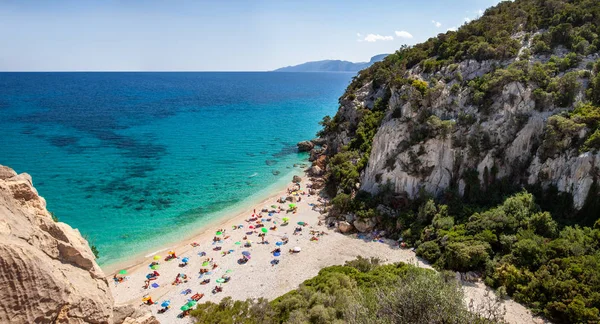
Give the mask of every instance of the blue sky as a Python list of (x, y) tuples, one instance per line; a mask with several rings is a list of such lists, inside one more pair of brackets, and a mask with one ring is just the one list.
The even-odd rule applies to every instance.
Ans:
[(106, 0), (102, 1), (72, 0), (56, 1), (0, 0), (0, 71), (253, 71), (270, 70), (283, 66), (324, 59), (340, 59), (352, 61), (366, 61), (373, 55), (392, 52), (404, 44), (411, 45), (461, 25), (468, 19), (476, 18), (486, 8), (496, 4), (499, 0), (435, 0), (431, 1), (381, 0), (376, 2), (358, 1), (246, 1), (224, 0), (213, 1), (161, 0)]

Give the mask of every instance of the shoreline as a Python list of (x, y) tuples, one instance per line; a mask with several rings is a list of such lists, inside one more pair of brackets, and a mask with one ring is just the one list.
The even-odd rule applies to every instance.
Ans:
[[(222, 210), (223, 214), (209, 219), (199, 227), (190, 230), (186, 233), (183, 233), (183, 237), (171, 242), (162, 243), (143, 251), (130, 255), (127, 261), (118, 261), (100, 266), (106, 278), (111, 279), (114, 274), (123, 269), (130, 271), (139, 268), (139, 266), (151, 260), (154, 255), (162, 253), (168, 250), (174, 250), (186, 252), (192, 248), (190, 244), (201, 239), (207, 234), (219, 228), (223, 228), (229, 222), (239, 219), (243, 216), (247, 219), (248, 211), (251, 215), (254, 209), (261, 210), (265, 203), (269, 202), (282, 196), (287, 196), (287, 189), (294, 175), (299, 175), (306, 178), (306, 168), (294, 169), (282, 177), (281, 180), (265, 188), (240, 202), (238, 206)], [(262, 198), (261, 192), (264, 192), (266, 197)]]

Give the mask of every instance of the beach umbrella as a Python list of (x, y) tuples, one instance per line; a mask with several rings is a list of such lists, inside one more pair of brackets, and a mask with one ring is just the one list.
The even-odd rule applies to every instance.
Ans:
[(189, 258), (188, 257), (184, 257), (182, 260), (183, 263), (187, 263), (189, 260)]
[(296, 204), (292, 203), (288, 205), (290, 208), (295, 208), (296, 206)]
[(277, 244), (275, 245), (279, 246), (283, 245), (283, 242), (279, 241), (275, 243)]
[(280, 252), (275, 252), (273, 255), (276, 257), (280, 256)]
[(301, 222), (296, 223), (299, 225), (305, 225), (305, 222), (299, 221)]
[(159, 260), (162, 258), (158, 255), (155, 255), (153, 259), (155, 260)]
[(295, 252), (300, 252), (301, 250), (301, 248), (299, 247), (294, 247), (293, 250)]
[(217, 283), (223, 283), (226, 281), (222, 278), (219, 278), (215, 280)]
[(282, 220), (285, 222), (288, 222), (289, 220), (289, 218), (288, 217), (284, 217)]
[(120, 275), (124, 275), (127, 274), (127, 270), (123, 269), (124, 270), (120, 270), (119, 273)]
[(167, 301), (163, 301), (163, 304), (162, 302), (161, 307), (168, 307), (170, 305), (170, 301), (166, 300)]
[(197, 304), (197, 302), (193, 300), (191, 301), (189, 301), (186, 305), (190, 308), (191, 308)]
[(181, 307), (180, 310), (184, 311), (184, 312), (189, 310), (189, 306), (185, 305)]
[(252, 225), (249, 226), (250, 229), (254, 229), (255, 227)]
[(216, 234), (217, 235), (222, 235), (222, 232), (221, 231), (217, 231)]
[(153, 270), (157, 270), (159, 267), (159, 265), (152, 265), (151, 268)]
[(236, 244), (234, 245), (241, 245), (241, 242), (239, 241), (234, 243)]
[(250, 252), (246, 251), (244, 251), (243, 250), (242, 255), (246, 256), (250, 256), (251, 255)]
[(230, 273), (234, 270), (229, 269), (225, 271), (227, 272), (225, 273)]
[(268, 231), (268, 229), (264, 227), (260, 230), (264, 233), (267, 233)]
[(159, 284), (155, 283), (154, 282), (151, 286), (154, 288), (158, 288), (159, 286)]
[(209, 266), (209, 262), (207, 261), (206, 261), (202, 263), (202, 266)]
[(271, 205), (271, 208), (277, 208), (277, 206), (275, 205)]

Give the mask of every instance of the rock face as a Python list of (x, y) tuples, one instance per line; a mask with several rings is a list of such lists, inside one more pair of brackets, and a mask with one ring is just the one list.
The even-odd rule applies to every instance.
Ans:
[(119, 323), (127, 320), (131, 323), (157, 323), (156, 319), (145, 312), (137, 312), (130, 306), (119, 307), (119, 313), (115, 312), (113, 300), (106, 280), (102, 271), (96, 263), (95, 258), (87, 242), (78, 231), (63, 223), (55, 222), (46, 208), (46, 203), (33, 186), (31, 177), (27, 174), (17, 175), (12, 169), (0, 165), (0, 288), (0, 323)]
[(302, 141), (297, 144), (299, 152), (307, 152), (313, 149), (314, 148), (314, 144), (310, 141)]
[[(567, 145), (549, 156), (543, 149), (550, 117), (573, 109), (584, 98), (588, 80), (582, 76), (591, 73), (588, 63), (596, 61), (600, 56), (596, 53), (582, 58), (578, 65), (566, 72), (580, 71), (574, 102), (567, 107), (558, 107), (551, 101), (543, 102), (534, 95), (537, 85), (531, 82), (506, 81), (490, 99), (488, 106), (473, 103), (474, 91), (468, 81), (492, 72), (497, 68), (505, 68), (519, 60), (477, 62), (469, 60), (443, 67), (437, 72), (425, 72), (421, 65), (416, 65), (402, 75), (405, 80), (419, 80), (428, 86), (424, 93), (410, 84), (383, 84), (374, 89), (373, 82), (368, 82), (342, 97), (336, 118), (338, 127), (335, 131), (326, 135), (327, 156), (332, 156), (349, 143), (365, 109), (373, 109), (375, 100), (389, 97), (382, 122), (376, 132), (367, 165), (360, 175), (360, 190), (376, 193), (389, 182), (395, 191), (413, 199), (422, 191), (438, 196), (450, 187), (458, 189), (459, 194), (463, 195), (476, 186), (483, 190), (494, 185), (494, 181), (504, 179), (523, 185), (539, 184), (545, 189), (551, 185), (572, 195), (574, 209), (582, 209), (600, 166), (600, 153), (586, 152), (582, 154), (574, 145)], [(527, 60), (529, 65), (548, 62), (548, 56), (534, 55)], [(522, 43), (522, 51), (532, 46), (522, 35), (517, 37)], [(585, 138), (585, 129), (576, 139), (582, 143)], [(555, 53), (564, 58), (565, 53)]]

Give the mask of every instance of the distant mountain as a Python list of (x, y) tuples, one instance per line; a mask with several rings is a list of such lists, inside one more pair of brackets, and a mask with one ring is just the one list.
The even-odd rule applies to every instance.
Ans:
[(382, 60), (389, 54), (379, 54), (371, 58), (369, 62), (360, 62), (356, 63), (347, 61), (337, 60), (327, 60), (307, 62), (299, 65), (285, 67), (274, 70), (274, 72), (357, 72), (368, 67), (374, 63)]

